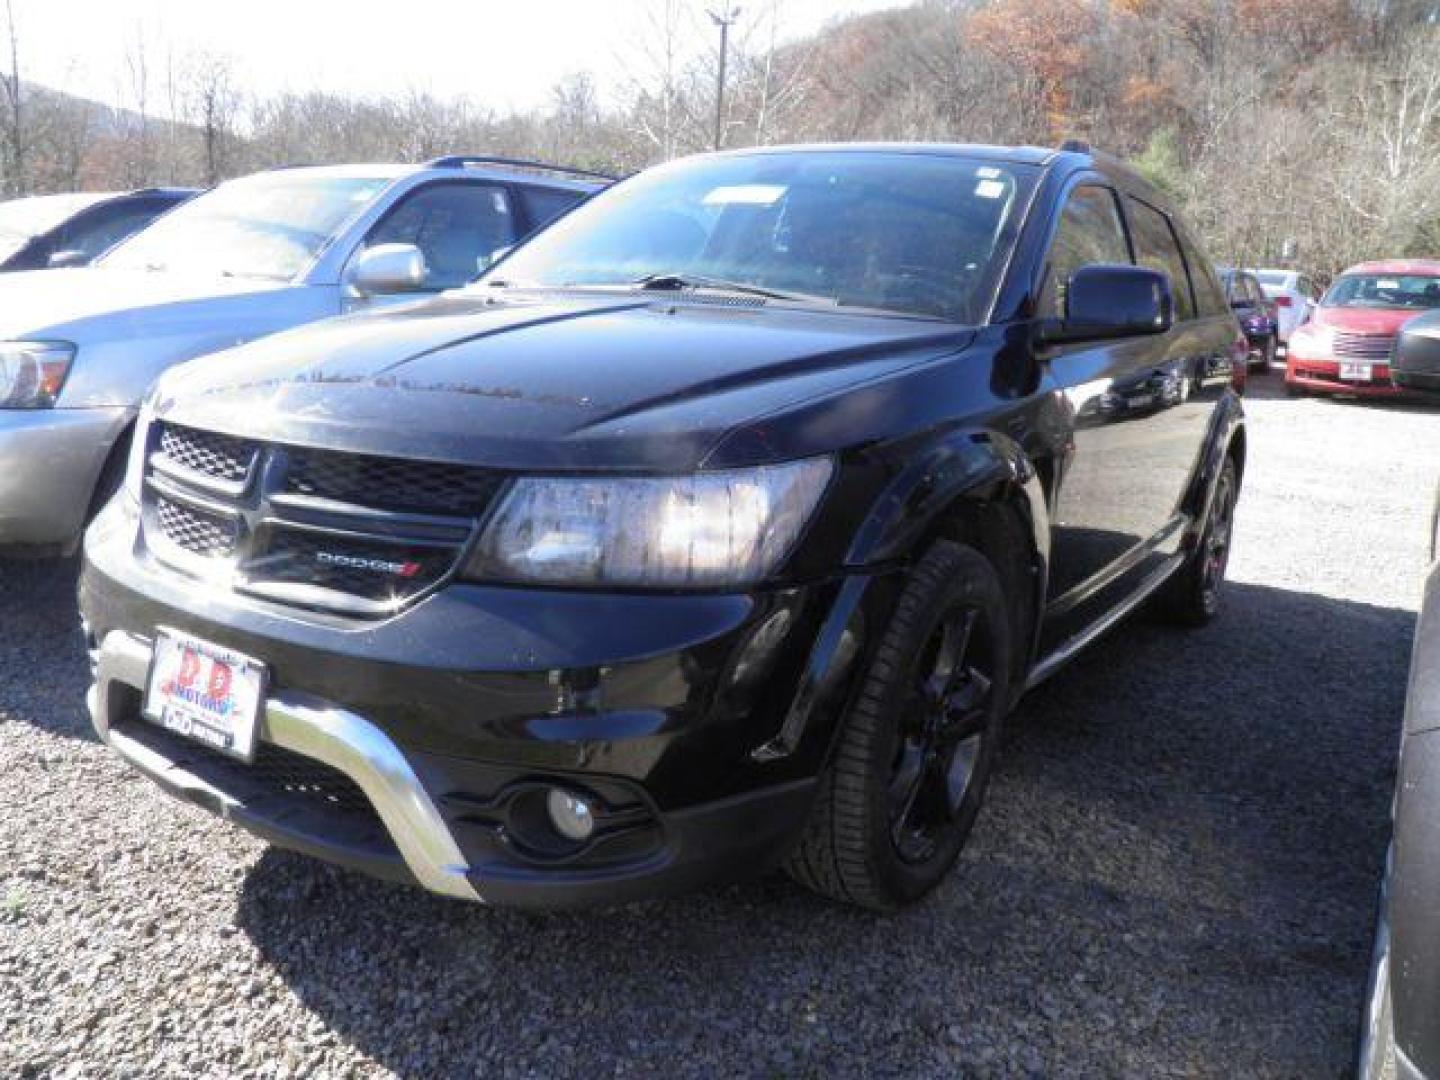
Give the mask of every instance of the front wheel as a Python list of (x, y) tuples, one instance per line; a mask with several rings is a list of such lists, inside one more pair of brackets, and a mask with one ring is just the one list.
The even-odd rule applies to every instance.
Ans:
[(788, 870), (800, 883), (835, 900), (888, 911), (922, 897), (949, 872), (973, 826), (994, 762), (1010, 692), (1011, 655), (1007, 609), (1000, 579), (991, 563), (976, 550), (952, 541), (935, 543), (912, 571), (863, 677), (860, 692), (842, 720), (835, 751), (802, 838), (788, 861)]

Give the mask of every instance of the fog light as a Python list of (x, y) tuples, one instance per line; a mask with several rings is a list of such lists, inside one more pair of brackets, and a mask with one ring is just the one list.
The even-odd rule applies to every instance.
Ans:
[(552, 788), (547, 797), (547, 811), (552, 824), (562, 836), (575, 841), (586, 841), (593, 834), (595, 823), (591, 807), (585, 800), (559, 788)]

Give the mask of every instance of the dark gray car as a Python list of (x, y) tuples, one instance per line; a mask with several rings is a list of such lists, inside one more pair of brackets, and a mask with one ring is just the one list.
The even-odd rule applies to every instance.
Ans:
[[(1431, 529), (1431, 564), (1416, 633), (1398, 768), (1392, 846), (1388, 857), (1374, 959), (1361, 1036), (1359, 1073), (1363, 1080), (1440, 1078), (1440, 505), (1438, 501)], [(1391, 375), (1397, 385), (1440, 401), (1440, 312), (1433, 312), (1406, 323), (1398, 341)]]

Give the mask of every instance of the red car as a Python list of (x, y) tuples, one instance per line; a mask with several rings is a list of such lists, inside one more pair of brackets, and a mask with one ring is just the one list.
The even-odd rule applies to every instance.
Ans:
[(1311, 391), (1341, 393), (1367, 397), (1402, 396), (1409, 393), (1391, 381), (1390, 364), (1400, 326), (1425, 310), (1440, 308), (1440, 260), (1389, 260), (1359, 264), (1347, 270), (1332, 283), (1309, 322), (1295, 329), (1289, 341), (1286, 374), (1287, 391), (1297, 394)]

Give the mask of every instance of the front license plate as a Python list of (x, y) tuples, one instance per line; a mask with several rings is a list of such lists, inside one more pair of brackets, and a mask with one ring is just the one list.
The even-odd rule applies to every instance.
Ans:
[(1340, 362), (1339, 376), (1342, 380), (1353, 381), (1368, 381), (1372, 379), (1373, 365), (1365, 363)]
[(248, 762), (253, 760), (255, 738), (266, 689), (267, 675), (265, 664), (227, 649), (174, 631), (160, 629), (157, 634), (143, 712), (148, 719), (171, 731)]
[(1151, 406), (1154, 402), (1154, 395), (1136, 395), (1128, 398), (1128, 405), (1133, 408), (1141, 408)]

